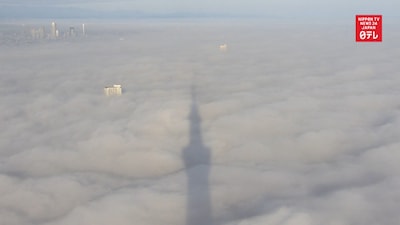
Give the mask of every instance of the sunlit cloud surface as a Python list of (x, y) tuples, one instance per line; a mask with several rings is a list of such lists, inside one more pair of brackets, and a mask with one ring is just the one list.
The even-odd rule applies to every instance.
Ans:
[[(11, 225), (124, 224), (180, 224), (193, 225), (202, 224), (201, 218), (189, 223), (188, 216), (193, 210), (187, 200), (205, 204), (201, 192), (209, 194), (210, 221), (217, 225), (271, 224), (290, 225), (331, 225), (398, 224), (398, 200), (400, 196), (399, 161), (400, 112), (399, 95), (399, 31), (387, 29), (382, 44), (358, 44), (354, 42), (353, 26), (343, 27), (282, 27), (266, 24), (171, 22), (166, 23), (145, 22), (126, 24), (86, 24), (88, 36), (84, 38), (35, 42), (16, 45), (9, 41), (0, 52), (0, 118), (2, 125), (0, 133), (0, 216), (2, 223)], [(210, 153), (208, 162), (187, 164), (182, 151), (189, 148), (207, 149)], [(105, 97), (103, 87), (120, 83), (124, 89), (121, 96)], [(220, 51), (219, 45), (225, 43), (227, 51)]]

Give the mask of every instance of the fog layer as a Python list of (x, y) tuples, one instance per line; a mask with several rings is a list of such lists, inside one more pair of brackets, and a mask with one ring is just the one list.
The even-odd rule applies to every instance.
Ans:
[[(266, 23), (136, 22), (123, 24), (86, 24), (88, 36), (84, 38), (34, 42), (18, 46), (11, 43), (0, 47), (0, 122), (0, 212), (1, 224), (16, 225), (45, 225), (130, 224), (153, 225), (157, 224), (274, 225), (332, 225), (397, 224), (400, 219), (398, 208), (400, 193), (400, 141), (399, 63), (400, 59), (399, 31), (390, 27), (385, 28), (383, 43), (355, 43), (353, 26), (277, 26)], [(103, 87), (120, 83), (123, 88), (122, 96), (104, 97)], [(220, 51), (218, 46), (227, 43), (227, 51)]]

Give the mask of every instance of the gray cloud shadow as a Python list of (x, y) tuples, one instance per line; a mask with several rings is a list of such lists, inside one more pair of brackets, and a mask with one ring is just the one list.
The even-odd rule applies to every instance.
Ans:
[(191, 92), (192, 102), (189, 116), (190, 126), (190, 135), (189, 143), (182, 151), (182, 157), (185, 164), (185, 169), (187, 177), (187, 190), (186, 213), (186, 225), (209, 225), (213, 224), (212, 213), (212, 208), (210, 196), (209, 178), (210, 170), (210, 156), (211, 150), (204, 145), (202, 136), (201, 123), (201, 118), (198, 111), (197, 99), (195, 91), (195, 87), (192, 87)]

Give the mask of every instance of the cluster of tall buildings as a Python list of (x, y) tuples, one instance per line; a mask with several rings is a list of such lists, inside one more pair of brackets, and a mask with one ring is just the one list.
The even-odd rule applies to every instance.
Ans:
[(47, 32), (45, 27), (44, 26), (37, 28), (32, 28), (30, 33), (32, 39), (55, 39), (73, 37), (82, 36), (86, 36), (85, 24), (82, 24), (81, 28), (79, 29), (75, 29), (75, 27), (71, 26), (68, 29), (60, 30), (57, 26), (56, 22), (52, 22), (50, 26), (50, 28), (49, 32)]

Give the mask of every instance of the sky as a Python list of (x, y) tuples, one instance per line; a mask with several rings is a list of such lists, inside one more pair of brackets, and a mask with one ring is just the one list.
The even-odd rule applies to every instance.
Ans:
[(357, 13), (368, 13), (383, 14), (389, 17), (398, 17), (398, 11), (400, 7), (400, 3), (395, 0), (371, 1), (356, 1), (330, 0), (326, 1), (304, 0), (282, 0), (284, 1), (272, 0), (267, 1), (259, 0), (219, 0), (215, 1), (209, 0), (200, 1), (190, 0), (142, 0), (132, 1), (124, 0), (108, 1), (88, 0), (84, 1), (66, 0), (38, 0), (34, 1), (26, 0), (4, 0), (0, 2), (0, 7), (2, 18), (39, 17), (92, 17), (109, 18), (147, 16), (178, 16), (191, 17), (195, 16), (200, 17), (216, 17), (220, 16), (227, 17), (268, 17), (283, 19), (290, 19), (294, 17), (300, 19), (312, 19), (337, 20), (348, 15), (353, 15)]
[[(400, 122), (399, 85), (400, 33), (397, 27), (385, 27), (383, 43), (354, 43), (354, 24), (331, 26), (300, 26), (226, 21), (138, 21), (129, 23), (86, 23), (87, 38), (24, 42), (7, 40), (0, 45), (0, 122), (0, 222), (9, 225), (107, 225), (111, 224), (242, 225), (359, 225), (372, 224), (397, 225), (400, 218), (398, 213), (400, 193)], [(118, 97), (104, 97), (103, 87), (121, 83), (124, 93)], [(15, 29), (22, 29), (19, 23), (14, 27), (1, 25), (2, 34), (9, 32), (15, 37)], [(228, 46), (226, 51), (220, 51), (219, 45), (224, 43)], [(72, 25), (57, 21), (59, 28)]]

